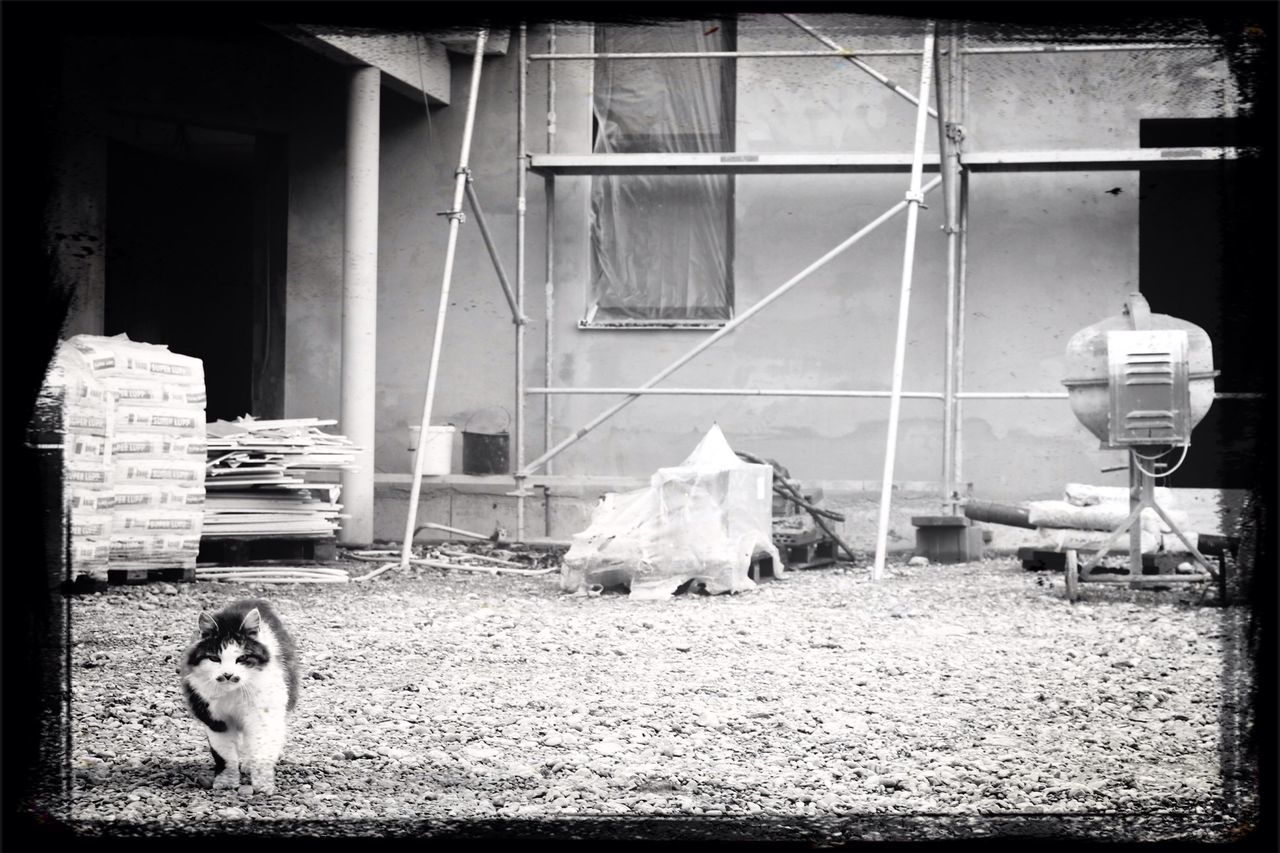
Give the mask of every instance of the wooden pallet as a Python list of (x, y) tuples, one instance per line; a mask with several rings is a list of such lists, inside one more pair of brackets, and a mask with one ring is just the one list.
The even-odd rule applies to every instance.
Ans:
[(195, 568), (165, 567), (155, 568), (145, 567), (127, 568), (108, 569), (108, 585), (131, 585), (152, 582), (167, 582), (172, 583), (195, 582)]
[(271, 560), (331, 562), (337, 559), (336, 537), (272, 536), (201, 538), (197, 562), (221, 565), (243, 565), (249, 562)]
[(129, 585), (136, 585), (154, 582), (177, 583), (185, 583), (196, 582), (196, 568), (167, 567), (139, 568), (109, 568), (106, 579), (86, 574), (79, 575), (75, 580), (63, 583), (63, 592), (71, 594), (89, 594), (106, 591), (110, 586)]
[[(812, 537), (775, 537), (775, 545), (778, 549), (784, 569), (790, 571), (809, 569), (830, 565), (836, 562), (836, 543), (816, 532)], [(749, 572), (751, 577), (756, 580), (763, 576), (771, 577), (775, 575), (772, 557), (765, 555), (759, 555), (753, 558)]]

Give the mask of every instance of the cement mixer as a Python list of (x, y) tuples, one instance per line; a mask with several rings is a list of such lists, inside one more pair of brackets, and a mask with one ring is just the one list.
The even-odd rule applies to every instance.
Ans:
[[(1210, 338), (1204, 330), (1189, 322), (1163, 314), (1152, 314), (1144, 297), (1132, 292), (1123, 312), (1081, 329), (1068, 342), (1066, 353), (1068, 378), (1064, 379), (1073, 413), (1101, 442), (1102, 449), (1128, 450), (1130, 479), (1130, 515), (1083, 566), (1078, 567), (1073, 550), (1066, 555), (1067, 598), (1076, 600), (1081, 583), (1187, 583), (1218, 579), (1220, 593), (1225, 585), (1225, 563), (1215, 569), (1155, 500), (1155, 478), (1170, 476), (1185, 460), (1192, 432), (1213, 404), (1215, 371)], [(1152, 508), (1185, 546), (1201, 571), (1191, 574), (1142, 575), (1141, 517), (1144, 509)], [(1130, 534), (1128, 575), (1122, 576), (1093, 574), (1126, 530)]]

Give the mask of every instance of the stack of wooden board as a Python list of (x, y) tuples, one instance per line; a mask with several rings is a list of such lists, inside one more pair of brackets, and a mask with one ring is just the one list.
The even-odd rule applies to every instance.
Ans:
[(341, 506), (338, 502), (340, 486), (337, 480), (339, 470), (352, 468), (357, 448), (344, 436), (323, 432), (319, 427), (335, 425), (337, 421), (312, 418), (284, 420), (256, 420), (246, 415), (233, 422), (217, 421), (206, 425), (208, 458), (206, 477), (206, 501), (203, 537), (329, 537), (340, 527)]

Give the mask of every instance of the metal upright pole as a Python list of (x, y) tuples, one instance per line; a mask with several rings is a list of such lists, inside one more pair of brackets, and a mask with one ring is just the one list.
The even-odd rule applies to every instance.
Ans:
[[(961, 497), (960, 492), (963, 479), (963, 393), (964, 371), (968, 234), (969, 214), (969, 170), (962, 168), (959, 174), (959, 219), (958, 278), (954, 320), (956, 328), (954, 378), (956, 399), (953, 404), (953, 469), (952, 480), (957, 499)], [(957, 49), (951, 59), (955, 73), (955, 96), (953, 103), (959, 105), (953, 111), (958, 128), (962, 128), (967, 114), (967, 83), (963, 55)]]
[(964, 371), (967, 269), (969, 206), (969, 172), (961, 169), (960, 178), (959, 219), (960, 231), (955, 321), (956, 333), (956, 353), (954, 369), (954, 415), (952, 420), (953, 434), (953, 487), (959, 499), (963, 480), (963, 422), (964, 400), (963, 391)]
[[(553, 371), (554, 316), (554, 227), (556, 211), (555, 202), (555, 174), (548, 173), (545, 178), (545, 270), (544, 303), (545, 324), (544, 339), (544, 370), (545, 380), (548, 384), (552, 381)], [(547, 66), (547, 154), (555, 153), (556, 123), (556, 91), (555, 62), (549, 62)], [(544, 452), (553, 445), (553, 418), (551, 400), (548, 396), (544, 400)], [(556, 44), (556, 29), (553, 23), (548, 26), (548, 52), (554, 55)], [(549, 461), (546, 468), (547, 475), (554, 472)]]
[(930, 80), (933, 72), (934, 48), (936, 25), (931, 21), (927, 26), (923, 56), (910, 188), (906, 195), (908, 217), (904, 256), (900, 301), (885, 459), (883, 474), (875, 560), (872, 573), (872, 580), (883, 579), (900, 409), (910, 296), (919, 208), (924, 203), (921, 188), (925, 135), (929, 116), (927, 108)]
[(1141, 509), (1145, 495), (1154, 495), (1155, 481), (1148, 473), (1140, 468), (1135, 453), (1131, 448), (1129, 452), (1130, 498), (1130, 508), (1132, 513), (1137, 513), (1137, 517), (1131, 524), (1129, 531), (1129, 570), (1131, 578), (1141, 576), (1143, 568), (1142, 543), (1142, 531), (1143, 527)]
[[(944, 88), (939, 39), (934, 41), (934, 79), (938, 109), (937, 128), (940, 171), (943, 176), (944, 226), (947, 243), (945, 338), (943, 433), (943, 458), (941, 482), (941, 494), (943, 509), (947, 509), (953, 463), (954, 369), (955, 352), (954, 343), (954, 310), (956, 283), (957, 235), (958, 160), (951, 125), (953, 102), (950, 88)], [(954, 56), (955, 41), (954, 34), (950, 39), (951, 56)], [(953, 83), (953, 74), (948, 70), (947, 84)]]
[(463, 218), (462, 208), (469, 171), (468, 165), (478, 97), (480, 77), (487, 31), (482, 29), (477, 36), (459, 163), (456, 173), (454, 194), (451, 209), (446, 212), (449, 218), (449, 231), (440, 296), (428, 374), (427, 388), (422, 411), (418, 445), (414, 457), (414, 468), (409, 507), (406, 518), (400, 566), (407, 569), (411, 556), (412, 540), (416, 523), (425, 447), (433, 407), (441, 348), (449, 297), (459, 226)]
[(527, 172), (528, 162), (525, 138), (527, 91), (527, 25), (522, 22), (519, 29), (518, 88), (516, 149), (517, 191), (516, 215), (517, 219), (516, 248), (516, 309), (519, 315), (515, 331), (515, 414), (514, 425), (516, 452), (514, 473), (517, 501), (517, 515), (516, 534), (517, 541), (524, 541), (526, 534), (526, 491), (523, 471), (525, 452), (526, 379), (525, 374), (525, 244)]

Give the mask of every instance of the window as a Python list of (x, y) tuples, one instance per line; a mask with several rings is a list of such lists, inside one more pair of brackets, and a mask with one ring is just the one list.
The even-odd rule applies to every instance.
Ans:
[[(591, 288), (583, 327), (654, 326), (718, 326), (733, 316), (733, 177), (728, 175), (596, 176), (592, 180), (590, 226)], [(702, 153), (734, 150), (733, 59), (657, 59), (653, 60), (596, 60), (594, 87), (594, 152), (599, 153)], [(686, 21), (659, 25), (596, 27), (596, 52), (734, 51), (736, 42), (729, 22)]]

